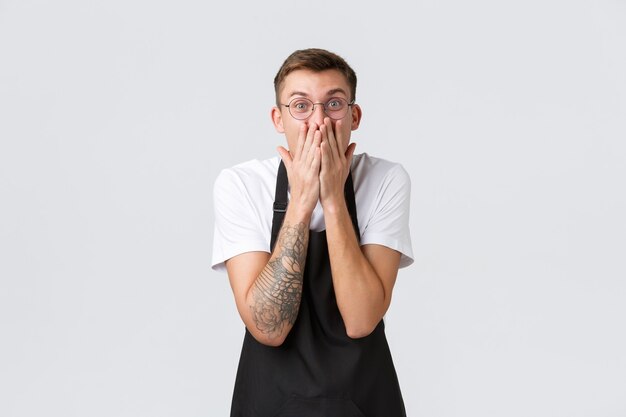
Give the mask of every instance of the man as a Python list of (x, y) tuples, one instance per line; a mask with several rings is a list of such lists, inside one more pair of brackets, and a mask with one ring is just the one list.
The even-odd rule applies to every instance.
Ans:
[(261, 161), (255, 160), (222, 171), (216, 181), (214, 191), (216, 221), (214, 238), (213, 269), (227, 270), (238, 311), (246, 327), (246, 332), (235, 385), (231, 413), (232, 417), (345, 417), (349, 416), (392, 417), (405, 416), (403, 401), (384, 332), (383, 317), (389, 306), (398, 268), (412, 264), (411, 240), (408, 227), (410, 187), (408, 175), (400, 165), (364, 154), (354, 155), (355, 144), (350, 142), (351, 132), (359, 127), (362, 111), (355, 99), (357, 78), (354, 71), (341, 57), (320, 48), (295, 51), (286, 59), (275, 78), (276, 105), (270, 112), (275, 129), (286, 136), (288, 148), (278, 147), (279, 157)]

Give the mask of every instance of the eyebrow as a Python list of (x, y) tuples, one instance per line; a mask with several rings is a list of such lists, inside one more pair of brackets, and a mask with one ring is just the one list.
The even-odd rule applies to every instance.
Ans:
[[(344, 89), (340, 88), (336, 88), (329, 90), (326, 94), (326, 96), (332, 96), (338, 93), (342, 93), (346, 96), (349, 96), (348, 95)], [(297, 95), (300, 96), (309, 97), (309, 94), (299, 91), (294, 91), (289, 95), (289, 99), (290, 98)]]

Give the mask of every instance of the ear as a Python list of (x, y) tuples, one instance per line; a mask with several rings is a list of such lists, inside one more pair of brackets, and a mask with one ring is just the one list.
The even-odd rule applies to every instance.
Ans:
[(274, 106), (271, 110), (271, 118), (275, 128), (278, 133), (283, 133), (285, 132), (283, 124), (282, 116), (282, 112), (281, 111), (278, 107)]
[(351, 106), (352, 113), (351, 111), (351, 115), (352, 117), (351, 125), (351, 129), (352, 131), (357, 130), (360, 124), (361, 119), (362, 115), (362, 111), (359, 105), (355, 104)]

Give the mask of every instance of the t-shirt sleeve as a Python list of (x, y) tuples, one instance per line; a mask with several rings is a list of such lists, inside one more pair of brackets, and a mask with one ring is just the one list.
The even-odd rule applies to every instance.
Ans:
[(232, 169), (225, 169), (218, 176), (215, 182), (213, 193), (215, 218), (213, 244), (212, 263), (212, 269), (219, 271), (225, 271), (225, 261), (239, 254), (252, 251), (261, 251), (270, 252), (269, 243), (262, 229), (262, 223), (259, 211), (253, 203), (251, 195), (241, 179)]
[(409, 225), (411, 183), (409, 175), (401, 165), (394, 165), (386, 174), (376, 195), (372, 210), (361, 236), (361, 245), (370, 244), (379, 244), (401, 252), (400, 268), (410, 265), (414, 261)]

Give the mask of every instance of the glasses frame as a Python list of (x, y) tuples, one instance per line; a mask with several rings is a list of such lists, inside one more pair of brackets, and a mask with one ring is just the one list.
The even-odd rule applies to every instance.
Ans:
[[(289, 113), (291, 117), (297, 120), (306, 120), (314, 114), (316, 105), (323, 105), (324, 112), (327, 116), (333, 120), (340, 120), (344, 118), (348, 113), (348, 109), (346, 112), (341, 118), (335, 118), (330, 115), (327, 110), (327, 104), (333, 100), (339, 99), (346, 100), (348, 108), (352, 107), (355, 103), (355, 99), (348, 102), (345, 98), (341, 97), (333, 97), (329, 99), (325, 102), (315, 102), (305, 97), (294, 97), (288, 104), (280, 103), (282, 107), (283, 106), (287, 108)], [(311, 113), (307, 116), (303, 118), (298, 118), (292, 114), (290, 104), (296, 100), (303, 100), (303, 99), (308, 101), (312, 103), (312, 108)]]

